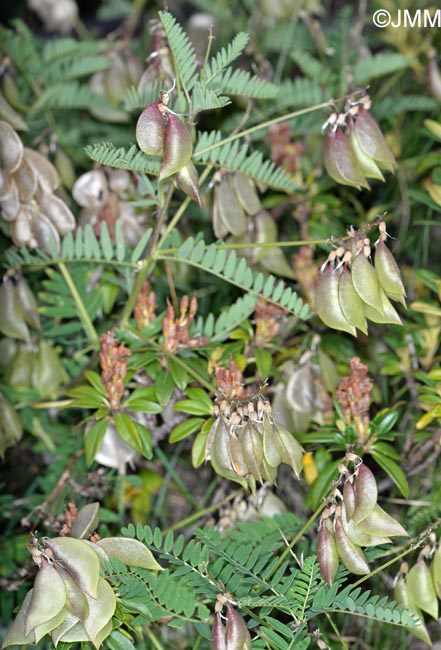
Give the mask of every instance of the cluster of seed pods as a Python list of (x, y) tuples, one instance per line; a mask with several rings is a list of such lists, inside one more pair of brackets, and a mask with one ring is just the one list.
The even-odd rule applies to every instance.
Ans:
[(0, 333), (10, 338), (30, 342), (30, 334), (28, 326), (40, 330), (41, 326), (38, 310), (37, 302), (25, 278), (20, 274), (11, 277), (8, 273), (3, 278), (0, 288)]
[(423, 613), (427, 613), (437, 621), (439, 614), (439, 606), (438, 599), (441, 599), (441, 540), (437, 544), (435, 534), (431, 533), (432, 543), (425, 546), (422, 550), (415, 564), (409, 569), (407, 562), (402, 563), (400, 570), (395, 582), (394, 591), (394, 597), (397, 603), (401, 604), (412, 613), (417, 621), (416, 625), (407, 627), (409, 631), (416, 637), (432, 645), (430, 637), (424, 621)]
[(57, 170), (43, 155), (24, 146), (19, 136), (7, 122), (0, 121), (0, 204), (2, 217), (10, 223), (10, 234), (13, 241), (17, 246), (37, 247), (49, 253), (51, 240), (57, 249), (60, 245), (60, 237), (75, 228), (75, 218), (65, 202), (54, 193), (59, 185), (59, 178)]
[[(219, 595), (215, 610), (215, 618), (212, 630), (211, 639), (211, 650), (251, 650), (252, 645), (250, 633), (244, 620), (234, 608), (229, 600), (229, 594)], [(222, 621), (223, 615), (220, 613), (224, 604), (228, 612), (225, 617), (225, 626)]]
[(369, 239), (361, 232), (352, 234), (348, 248), (343, 245), (332, 251), (328, 259), (322, 266), (315, 288), (315, 306), (318, 316), (328, 327), (347, 332), (355, 336), (357, 328), (367, 335), (367, 319), (377, 323), (403, 324), (390, 300), (401, 302), (405, 307), (405, 290), (398, 265), (386, 244), (387, 235), (384, 222), (379, 222), (380, 235), (375, 244), (375, 255), (374, 264), (370, 262), (371, 248)]
[(191, 159), (193, 148), (190, 130), (168, 106), (170, 91), (162, 91), (159, 99), (145, 108), (138, 119), (136, 129), (136, 139), (141, 150), (148, 155), (162, 157), (162, 164), (160, 169), (159, 180), (174, 176), (177, 186), (200, 205), (201, 203), (199, 193), (197, 171)]
[(394, 157), (376, 121), (369, 112), (371, 104), (370, 97), (366, 95), (356, 101), (349, 101), (343, 113), (333, 112), (323, 128), (330, 127), (324, 144), (323, 159), (326, 170), (331, 178), (341, 184), (359, 188), (363, 187), (369, 189), (367, 178), (372, 178), (385, 181), (381, 170), (393, 172), (396, 164)]
[(255, 490), (256, 481), (275, 484), (278, 466), (282, 463), (290, 465), (298, 478), (302, 468), (303, 449), (290, 432), (274, 420), (270, 403), (259, 398), (256, 405), (251, 401), (243, 405), (224, 400), (214, 407), (216, 417), (207, 437), (205, 460), (210, 460), (215, 471), (221, 476)]
[(262, 208), (262, 206), (253, 181), (239, 172), (227, 172), (221, 174), (219, 173), (215, 179), (216, 183), (214, 188), (213, 211), (213, 228), (215, 235), (220, 239), (224, 239), (230, 232), (233, 236), (240, 237), (246, 233), (248, 226), (248, 222), (247, 217), (258, 213)]
[(393, 536), (408, 536), (401, 524), (381, 508), (377, 502), (377, 486), (373, 473), (363, 462), (359, 462), (352, 474), (347, 473), (342, 492), (337, 491), (333, 503), (324, 510), (321, 518), (317, 540), (317, 556), (322, 576), (330, 586), (334, 582), (338, 569), (340, 560), (349, 571), (356, 575), (364, 575), (369, 573), (370, 569), (362, 548), (388, 543)]
[(115, 592), (105, 577), (104, 565), (111, 555), (127, 565), (153, 570), (162, 569), (145, 545), (135, 539), (114, 537), (104, 538), (93, 542), (86, 538), (97, 528), (99, 513), (98, 504), (89, 504), (79, 511), (70, 529), (70, 536), (40, 539), (32, 535), (29, 550), (38, 569), (33, 588), (28, 592), (20, 609), (3, 642), (2, 647), (38, 643), (45, 635), (49, 634), (55, 647), (61, 642), (90, 642), (97, 650), (113, 628), (112, 619), (117, 603)]

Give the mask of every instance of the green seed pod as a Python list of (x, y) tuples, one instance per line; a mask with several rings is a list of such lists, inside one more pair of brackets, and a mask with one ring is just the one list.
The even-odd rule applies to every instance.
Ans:
[(353, 543), (361, 547), (369, 547), (388, 543), (392, 540), (386, 537), (374, 537), (363, 531), (356, 525), (352, 519), (348, 521), (344, 501), (341, 505), (341, 522), (345, 532)]
[(9, 337), (29, 341), (29, 331), (24, 318), (24, 313), (21, 305), (18, 299), (16, 288), (11, 279), (5, 276), (0, 287), (0, 332)]
[(72, 525), (69, 536), (80, 539), (89, 537), (90, 534), (97, 529), (99, 522), (99, 502), (95, 502), (83, 506), (78, 512)]
[(346, 267), (342, 271), (338, 281), (338, 296), (341, 309), (345, 318), (350, 325), (355, 327), (367, 335), (367, 325), (364, 313), (364, 303), (354, 288), (350, 271)]
[(434, 554), (433, 561), (431, 567), (432, 575), (437, 596), (441, 599), (441, 542), (437, 548)]
[(89, 605), (85, 594), (72, 577), (65, 569), (60, 566), (57, 566), (57, 570), (64, 583), (64, 585), (66, 592), (66, 601), (65, 606), (67, 610), (83, 621), (89, 613)]
[(340, 559), (348, 570), (355, 575), (365, 575), (369, 573), (370, 569), (365, 557), (360, 547), (356, 544), (352, 542), (346, 533), (340, 520), (336, 517), (334, 524), (335, 536), (336, 544)]
[(274, 422), (274, 440), (282, 460), (282, 462), (291, 466), (297, 478), (298, 478), (302, 470), (303, 448), (292, 434), (284, 427)]
[(65, 152), (64, 150), (59, 147), (58, 146), (55, 155), (54, 163), (62, 183), (67, 190), (71, 190), (76, 180), (76, 176), (75, 169), (69, 156)]
[(164, 154), (165, 142), (165, 121), (164, 110), (160, 110), (160, 107), (164, 108), (160, 99), (145, 108), (138, 119), (136, 129), (136, 138), (138, 145), (143, 152), (149, 155), (156, 156), (161, 156)]
[(265, 461), (270, 467), (277, 468), (282, 461), (281, 455), (274, 439), (274, 426), (269, 418), (264, 418), (263, 425), (263, 453)]
[(20, 275), (17, 280), (16, 285), (17, 297), (23, 310), (24, 318), (28, 325), (38, 330), (41, 330), (41, 325), (38, 310), (37, 302), (24, 276)]
[(397, 603), (400, 604), (412, 613), (415, 618), (419, 621), (419, 625), (410, 626), (406, 626), (406, 628), (412, 635), (430, 645), (432, 645), (430, 637), (426, 628), (421, 610), (414, 604), (409, 595), (408, 589), (403, 577), (400, 577), (397, 582), (394, 588), (393, 595)]
[(379, 312), (366, 303), (364, 305), (364, 312), (366, 317), (373, 322), (382, 323), (387, 323), (401, 325), (403, 324), (398, 314), (381, 287), (380, 288), (380, 296), (383, 310), (383, 314)]
[(383, 305), (380, 292), (380, 287), (377, 275), (374, 268), (362, 252), (356, 255), (352, 262), (352, 279), (355, 290), (363, 302), (370, 306), (379, 313), (383, 315)]
[(327, 134), (324, 145), (323, 156), (324, 165), (329, 176), (335, 181), (340, 184), (351, 186), (359, 189), (363, 188), (370, 189), (365, 177), (354, 152), (348, 135), (338, 128), (335, 132), (331, 131)]
[(7, 69), (2, 78), (2, 88), (4, 96), (8, 103), (13, 107), (19, 110), (22, 110), (27, 108), (21, 100), (19, 91), (17, 87), (15, 82), (14, 77)]
[(226, 638), (226, 650), (251, 650), (251, 638), (248, 629), (244, 620), (228, 602), (227, 604), (227, 623), (225, 640)]
[(372, 536), (378, 537), (409, 536), (408, 534), (398, 521), (392, 517), (377, 504), (376, 504), (372, 512), (357, 525), (364, 532)]
[(67, 376), (61, 361), (55, 349), (47, 341), (43, 340), (40, 343), (39, 349), (35, 364), (33, 376), (33, 387), (39, 392), (42, 397), (56, 398), (60, 385), (67, 381)]
[(410, 600), (420, 609), (430, 615), (436, 620), (439, 612), (437, 595), (435, 589), (433, 578), (430, 570), (424, 559), (420, 559), (410, 570), (406, 579), (406, 584)]
[(96, 545), (103, 550), (109, 556), (115, 557), (127, 565), (158, 571), (162, 570), (162, 568), (155, 559), (151, 551), (143, 544), (137, 540), (123, 537), (108, 537), (103, 538), (96, 542)]
[(403, 306), (406, 306), (405, 300), (406, 292), (401, 278), (401, 274), (398, 266), (392, 254), (381, 238), (376, 245), (376, 250), (374, 263), (379, 282), (385, 293), (392, 299), (402, 302)]
[(351, 519), (356, 526), (358, 524), (371, 514), (376, 504), (378, 493), (375, 478), (370, 469), (363, 463), (357, 468), (357, 475), (354, 483), (355, 501), (355, 507)]
[(249, 215), (253, 215), (260, 211), (262, 207), (253, 181), (246, 176), (238, 172), (231, 175), (231, 183), (240, 204), (244, 211)]
[(17, 412), (9, 401), (0, 393), (0, 457), (3, 459), (6, 449), (14, 445), (22, 438), (23, 432), (23, 427), (21, 419)]
[(26, 645), (35, 642), (35, 638), (32, 632), (28, 634), (25, 633), (25, 623), (26, 619), (32, 599), (33, 593), (33, 588), (26, 595), (23, 603), (15, 619), (9, 628), (4, 639), (1, 647), (4, 648), (13, 645)]
[(180, 189), (202, 207), (201, 198), (200, 198), (198, 182), (198, 174), (195, 166), (191, 160), (187, 164), (187, 165), (178, 171), (175, 176), (175, 182)]
[(8, 102), (0, 90), (0, 118), (10, 124), (14, 129), (24, 131), (28, 131), (28, 127), (26, 123), (21, 116)]
[(331, 523), (329, 519), (327, 519), (322, 521), (317, 537), (317, 557), (322, 577), (331, 587), (338, 572), (339, 563), (339, 556)]
[(244, 429), (241, 438), (243, 454), (244, 459), (250, 473), (256, 481), (263, 483), (261, 472), (261, 466), (263, 458), (263, 446), (262, 437), (254, 423), (248, 422)]
[(350, 324), (344, 315), (340, 304), (338, 287), (339, 283), (339, 273), (329, 268), (319, 276), (316, 286), (315, 293), (315, 306), (317, 314), (324, 324), (331, 328), (344, 331), (356, 336), (356, 330), (354, 326)]
[(98, 583), (100, 568), (99, 560), (96, 554), (83, 540), (67, 537), (59, 537), (45, 540), (46, 546), (50, 548), (56, 561), (70, 574), (74, 581), (82, 590), (87, 595), (94, 599), (97, 598)]
[(231, 460), (229, 446), (229, 432), (222, 418), (219, 418), (215, 427), (209, 452), (211, 464), (216, 473), (225, 478), (240, 483), (243, 487), (247, 487), (247, 481), (236, 473)]
[(192, 137), (189, 129), (179, 118), (169, 111), (167, 114), (167, 123), (165, 128), (164, 155), (158, 180), (162, 180), (176, 173), (188, 164), (191, 159), (192, 153)]
[(355, 155), (358, 162), (363, 173), (367, 178), (371, 178), (376, 179), (383, 181), (385, 180), (383, 175), (379, 167), (373, 158), (369, 157), (363, 150), (360, 146), (359, 142), (352, 129), (350, 135), (351, 144)]
[(396, 161), (377, 123), (368, 111), (361, 107), (359, 112), (356, 117), (353, 129), (354, 135), (359, 144), (360, 148), (367, 157), (373, 159), (381, 168), (394, 173)]
[(244, 454), (243, 450), (242, 441), (238, 437), (235, 432), (230, 434), (228, 442), (229, 448), (229, 453), (232, 465), (234, 470), (239, 476), (244, 477), (248, 476), (250, 474), (250, 470), (247, 464)]
[[(55, 567), (44, 561), (37, 574), (34, 584), (32, 598), (26, 618), (25, 627), (25, 633), (28, 634), (38, 626), (40, 626), (59, 614), (64, 607), (66, 600), (66, 590), (62, 579)], [(54, 624), (54, 628), (61, 622)]]
[(10, 365), (12, 361), (18, 350), (18, 346), (15, 340), (6, 337), (0, 339), (0, 368), (7, 369)]
[(245, 233), (247, 226), (247, 221), (245, 213), (233, 189), (230, 178), (231, 174), (224, 174), (219, 185), (215, 189), (215, 200), (217, 207), (220, 220), (227, 232), (229, 232), (238, 237)]
[(21, 348), (17, 353), (11, 363), (5, 376), (5, 380), (8, 385), (15, 388), (30, 388), (32, 384), (32, 380), (36, 356), (34, 351), (28, 348)]

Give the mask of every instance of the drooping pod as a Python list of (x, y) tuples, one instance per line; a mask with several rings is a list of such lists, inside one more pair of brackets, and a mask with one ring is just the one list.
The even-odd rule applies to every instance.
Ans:
[(146, 107), (139, 117), (136, 126), (136, 139), (141, 150), (148, 155), (157, 156), (161, 156), (164, 154), (165, 142), (165, 116), (164, 107), (160, 98), (158, 100)]
[(16, 288), (11, 278), (5, 277), (0, 287), (0, 332), (6, 336), (26, 341), (29, 341), (29, 331), (25, 321), (23, 309), (18, 297)]
[(353, 129), (355, 138), (356, 138), (361, 149), (366, 156), (374, 160), (380, 168), (393, 172), (396, 165), (395, 159), (376, 121), (369, 112), (362, 107), (360, 107)]
[(430, 570), (424, 559), (419, 559), (415, 565), (410, 570), (406, 579), (406, 584), (409, 596), (412, 601), (417, 607), (430, 615), (436, 620), (439, 612), (437, 595), (435, 589), (433, 578)]
[(198, 182), (198, 176), (196, 168), (191, 160), (175, 174), (175, 179), (176, 183), (180, 189), (202, 207), (201, 198), (200, 198)]
[(376, 250), (374, 263), (379, 282), (382, 288), (390, 299), (401, 302), (406, 307), (405, 299), (406, 293), (401, 277), (401, 274), (398, 266), (392, 254), (384, 241), (380, 238), (376, 245)]
[(357, 469), (357, 474), (354, 485), (355, 498), (354, 509), (351, 518), (355, 525), (359, 523), (372, 513), (376, 504), (378, 493), (375, 478), (371, 470), (362, 462)]
[(191, 158), (192, 154), (192, 137), (188, 128), (179, 118), (169, 111), (167, 114), (167, 123), (165, 128), (164, 155), (159, 176), (159, 181), (174, 174), (187, 165)]
[(344, 316), (350, 325), (360, 330), (367, 335), (367, 327), (366, 318), (364, 312), (364, 303), (356, 291), (353, 285), (351, 273), (348, 268), (343, 268), (338, 283), (338, 294), (340, 306)]
[(331, 268), (327, 268), (319, 277), (315, 289), (315, 307), (318, 315), (325, 325), (332, 328), (344, 331), (356, 336), (356, 330), (354, 326), (349, 323), (344, 314), (341, 307), (339, 297), (339, 273)]
[(317, 557), (320, 568), (320, 572), (325, 581), (330, 585), (331, 587), (338, 572), (339, 562), (339, 556), (332, 526), (330, 519), (324, 519), (321, 523), (317, 538)]
[(338, 183), (361, 189), (361, 187), (369, 189), (368, 183), (358, 162), (350, 141), (349, 136), (339, 128), (335, 131), (329, 131), (324, 144), (323, 157), (325, 168), (330, 177)]
[(374, 268), (362, 251), (357, 254), (353, 260), (351, 269), (352, 273), (352, 279), (355, 290), (358, 294), (362, 301), (381, 314), (384, 314), (383, 306), (380, 293), (380, 287), (377, 275)]
[(347, 569), (352, 573), (356, 575), (365, 575), (369, 573), (370, 569), (365, 557), (360, 547), (351, 540), (346, 533), (341, 522), (337, 516), (334, 522), (335, 537), (338, 553), (341, 560)]
[(406, 626), (406, 629), (417, 638), (420, 639), (429, 645), (433, 645), (424, 622), (424, 619), (421, 611), (414, 603), (410, 597), (408, 589), (404, 578), (400, 576), (394, 588), (393, 595), (396, 602), (411, 612), (418, 621), (418, 625)]

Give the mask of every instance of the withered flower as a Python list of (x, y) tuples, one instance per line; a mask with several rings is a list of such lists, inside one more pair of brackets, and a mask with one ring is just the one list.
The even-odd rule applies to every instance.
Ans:
[(108, 331), (100, 336), (101, 348), (99, 355), (101, 370), (101, 374), (102, 382), (111, 406), (112, 410), (118, 410), (124, 391), (124, 380), (127, 374), (127, 358), (131, 353), (124, 343), (118, 345), (113, 330)]

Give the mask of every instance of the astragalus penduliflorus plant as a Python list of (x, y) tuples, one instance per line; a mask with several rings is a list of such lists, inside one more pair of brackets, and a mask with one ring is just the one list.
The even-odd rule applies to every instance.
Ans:
[(431, 140), (439, 136), (433, 43), (417, 28), (410, 43), (402, 31), (371, 33), (361, 4), (357, 15), (349, 6), (333, 17), (326, 3), (237, 3), (210, 5), (202, 0), (166, 12), (149, 4), (110, 1), (99, 6), (93, 20), (74, 4), (30, 3), (37, 16), (0, 26), (0, 239), (0, 454), (5, 467), (0, 573), (1, 647), (17, 645), (121, 649), (280, 650), (315, 648), (378, 648), (436, 642), (440, 588), (439, 392), (440, 281), (431, 257), (439, 235), (436, 220), (439, 153)]

